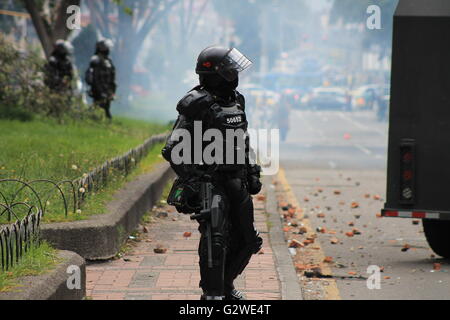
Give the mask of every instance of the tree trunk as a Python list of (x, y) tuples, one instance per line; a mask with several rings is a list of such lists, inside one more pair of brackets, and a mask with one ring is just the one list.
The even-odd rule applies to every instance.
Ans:
[(47, 58), (49, 58), (53, 49), (53, 43), (52, 38), (48, 29), (44, 21), (44, 19), (41, 15), (37, 6), (36, 5), (34, 0), (24, 0), (24, 4), (26, 9), (30, 15), (34, 26), (39, 38), (45, 54)]
[(67, 15), (67, 8), (72, 5), (80, 5), (81, 0), (62, 0), (56, 9), (55, 19), (54, 23), (50, 23), (42, 16), (40, 11), (34, 0), (23, 0), (25, 8), (29, 13), (47, 59), (49, 58), (52, 52), (55, 41), (59, 39), (66, 39), (71, 31), (66, 27)]

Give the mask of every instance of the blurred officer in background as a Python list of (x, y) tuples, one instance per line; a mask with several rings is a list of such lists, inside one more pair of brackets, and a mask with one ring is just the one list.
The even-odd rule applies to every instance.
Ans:
[(47, 86), (51, 89), (58, 92), (71, 91), (72, 89), (72, 81), (74, 77), (74, 69), (71, 58), (71, 55), (73, 51), (73, 48), (69, 41), (61, 40), (57, 40), (54, 46), (54, 49), (45, 67), (45, 77), (44, 81)]
[(90, 65), (85, 75), (86, 83), (90, 86), (89, 95), (93, 98), (94, 104), (104, 109), (107, 118), (112, 120), (112, 116), (110, 110), (111, 103), (114, 98), (117, 86), (115, 76), (115, 68), (109, 56), (109, 54), (113, 46), (112, 40), (107, 39), (103, 39), (97, 42), (95, 55), (91, 59)]

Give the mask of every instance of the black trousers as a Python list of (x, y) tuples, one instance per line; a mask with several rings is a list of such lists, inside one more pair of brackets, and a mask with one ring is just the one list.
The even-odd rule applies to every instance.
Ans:
[(216, 229), (211, 230), (211, 237), (213, 262), (212, 269), (208, 264), (208, 239), (207, 224), (204, 222), (200, 222), (199, 229), (201, 236), (198, 252), (200, 260), (199, 262), (201, 275), (200, 286), (207, 295), (214, 296), (224, 296), (234, 288), (233, 282), (236, 278), (242, 272), (249, 262), (252, 255), (258, 252), (262, 245), (262, 240), (254, 226), (254, 216), (252, 199), (246, 188), (242, 177), (226, 175), (215, 180), (213, 194), (217, 194), (221, 196), (221, 202), (220, 206), (223, 214)]
[(110, 99), (106, 98), (99, 97), (94, 95), (93, 100), (94, 98), (94, 104), (98, 106), (103, 109), (104, 109), (106, 117), (109, 119), (112, 119), (112, 115), (110, 111), (111, 101)]
[(110, 111), (111, 101), (112, 100), (105, 100), (100, 103), (99, 102), (99, 106), (103, 109), (104, 109), (106, 117), (109, 119), (112, 119), (112, 116)]

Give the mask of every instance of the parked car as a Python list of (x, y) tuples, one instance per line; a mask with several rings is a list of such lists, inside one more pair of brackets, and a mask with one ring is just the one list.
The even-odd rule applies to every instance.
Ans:
[(377, 93), (380, 87), (379, 85), (366, 85), (358, 88), (352, 92), (351, 104), (352, 110), (373, 110), (378, 95)]
[(350, 110), (350, 98), (346, 90), (341, 88), (336, 88), (320, 87), (312, 90), (312, 92), (306, 95), (302, 99), (302, 105), (307, 108), (320, 109), (333, 109)]

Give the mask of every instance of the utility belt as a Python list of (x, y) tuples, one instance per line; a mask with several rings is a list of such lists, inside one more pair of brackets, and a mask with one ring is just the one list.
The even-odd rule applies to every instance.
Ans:
[(181, 213), (189, 214), (197, 212), (201, 210), (202, 204), (201, 194), (200, 193), (202, 184), (206, 182), (212, 183), (216, 188), (221, 189), (221, 186), (225, 181), (238, 178), (242, 180), (242, 183), (246, 184), (246, 171), (244, 166), (240, 165), (238, 170), (231, 170), (229, 167), (224, 170), (219, 166), (212, 172), (204, 176), (195, 176), (187, 178), (177, 177), (174, 182), (167, 198), (167, 203), (176, 207), (177, 211)]

